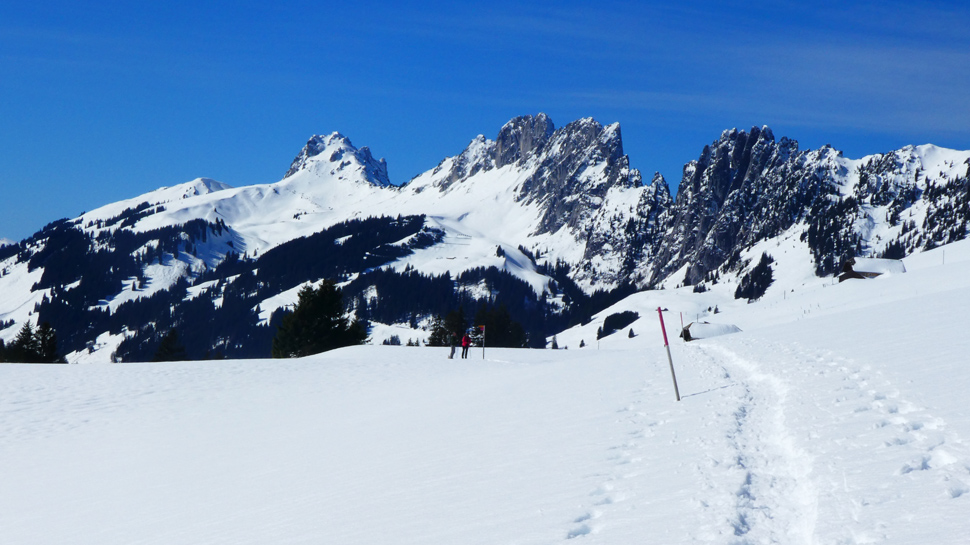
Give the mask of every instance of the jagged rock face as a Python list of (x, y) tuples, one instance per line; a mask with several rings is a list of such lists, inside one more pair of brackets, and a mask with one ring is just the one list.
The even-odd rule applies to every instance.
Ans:
[(554, 132), (555, 128), (553, 122), (544, 114), (540, 113), (536, 116), (522, 116), (515, 118), (504, 125), (496, 138), (493, 150), (493, 161), (496, 168), (515, 163), (539, 153)]
[(829, 147), (799, 153), (797, 142), (784, 138), (776, 142), (770, 129), (754, 127), (749, 133), (735, 130), (725, 131), (719, 140), (704, 148), (699, 159), (685, 166), (684, 175), (673, 210), (670, 228), (658, 257), (652, 278), (657, 281), (688, 263), (689, 267), (685, 280), (691, 284), (700, 281), (706, 273), (724, 264), (734, 253), (763, 239), (776, 236), (804, 218), (815, 205), (838, 194), (839, 183), (847, 174), (840, 153)]
[[(516, 242), (521, 244), (555, 235), (560, 243), (566, 239), (582, 252), (568, 251), (577, 280), (586, 285), (615, 285), (620, 282), (645, 277), (641, 259), (655, 254), (671, 201), (669, 189), (663, 177), (656, 176), (649, 187), (644, 187), (639, 171), (630, 167), (629, 158), (624, 154), (619, 124), (604, 126), (590, 118), (578, 120), (558, 129), (544, 113), (518, 117), (503, 125), (494, 141), (477, 136), (461, 154), (445, 159), (433, 170), (408, 182), (407, 192), (417, 194), (436, 189), (445, 199), (463, 185), (496, 184), (498, 179), (515, 181), (502, 185), (511, 191), (515, 202), (525, 210), (538, 211), (537, 221)], [(477, 177), (484, 173), (490, 173), (489, 182)]]
[[(487, 139), (482, 135), (478, 135), (466, 148), (462, 153), (454, 157), (447, 158), (440, 163), (431, 171), (431, 175), (435, 180), (432, 185), (444, 193), (454, 184), (463, 181), (481, 172), (490, 170), (495, 167), (494, 158), (495, 142)], [(442, 173), (446, 168), (447, 172), (442, 177)], [(424, 191), (421, 187), (417, 192)]]
[[(664, 277), (688, 260), (700, 274), (724, 262), (736, 246), (758, 201), (758, 193), (765, 190), (765, 177), (779, 162), (783, 162), (797, 147), (787, 140), (781, 145), (776, 143), (770, 129), (753, 128), (750, 133), (734, 130), (724, 132), (719, 140), (704, 148), (699, 159), (685, 166), (684, 175), (672, 214), (670, 232), (659, 257), (660, 263), (656, 277)], [(698, 276), (692, 272), (689, 276)]]
[(557, 129), (546, 115), (541, 113), (536, 116), (520, 116), (505, 124), (494, 141), (478, 135), (461, 154), (444, 160), (431, 173), (432, 180), (429, 185), (444, 193), (455, 184), (468, 182), (478, 173), (506, 167), (524, 176), (514, 198), (525, 205), (539, 204), (543, 211), (542, 219), (530, 235), (556, 232), (563, 227), (585, 231), (611, 188), (636, 188), (642, 186), (640, 172), (629, 167), (629, 158), (624, 154), (619, 123), (604, 127), (591, 118), (579, 120)]
[(569, 124), (553, 133), (546, 144), (535, 158), (538, 165), (534, 173), (522, 184), (518, 198), (525, 203), (539, 202), (543, 204), (545, 212), (534, 233), (538, 234), (554, 232), (565, 226), (575, 230), (583, 230), (601, 205), (610, 188), (633, 188), (643, 185), (639, 171), (629, 168), (629, 158), (623, 154), (622, 141), (619, 124), (604, 127), (592, 119), (583, 119)]
[[(583, 247), (582, 260), (576, 264), (575, 279), (583, 284), (614, 286), (624, 282), (642, 282), (645, 277), (642, 263), (655, 255), (668, 222), (667, 215), (671, 202), (669, 188), (662, 176), (656, 176), (648, 187), (643, 187), (640, 171), (630, 168), (628, 156), (624, 155), (619, 124), (603, 126), (591, 118), (576, 121), (552, 132), (543, 143), (518, 159), (519, 163), (532, 166), (532, 171), (519, 187), (517, 200), (528, 205), (538, 204), (543, 212), (531, 235), (553, 234), (564, 229), (571, 233), (577, 244)], [(544, 122), (538, 125), (548, 130), (552, 123)]]
[[(920, 248), (964, 238), (969, 214), (960, 212), (969, 198), (952, 198), (949, 205), (941, 204), (932, 190), (937, 184), (962, 187), (952, 179), (961, 177), (961, 166), (944, 162), (946, 172), (924, 173), (923, 157), (935, 153), (932, 145), (921, 151), (911, 147), (854, 161), (844, 158), (842, 153), (828, 146), (815, 150), (799, 151), (797, 142), (784, 138), (776, 142), (769, 128), (755, 128), (748, 132), (733, 130), (724, 132), (719, 140), (704, 148), (698, 160), (686, 164), (676, 200), (668, 215), (669, 224), (648, 276), (655, 283), (687, 264), (686, 282), (691, 285), (702, 280), (705, 274), (732, 262), (739, 251), (765, 239), (771, 238), (800, 223), (806, 228), (802, 239), (808, 242), (819, 275), (832, 274), (844, 258), (883, 251), (890, 240), (872, 238), (876, 225), (889, 223), (889, 231), (905, 254)], [(910, 217), (934, 217), (938, 210), (948, 207), (952, 212), (944, 216), (946, 224), (959, 223), (954, 229), (933, 231), (930, 225), (923, 225), (923, 234), (914, 234), (915, 225), (904, 226), (903, 211)]]
[[(605, 271), (589, 269), (590, 276), (595, 276), (596, 283), (616, 284), (623, 282), (639, 285), (645, 285), (670, 223), (670, 213), (673, 203), (667, 181), (657, 172), (648, 186), (643, 187), (636, 205), (628, 210), (600, 211), (601, 220), (592, 222), (601, 228), (590, 230), (583, 259), (585, 263), (593, 263), (612, 255), (618, 264), (613, 275)], [(577, 276), (586, 277), (585, 271)]]

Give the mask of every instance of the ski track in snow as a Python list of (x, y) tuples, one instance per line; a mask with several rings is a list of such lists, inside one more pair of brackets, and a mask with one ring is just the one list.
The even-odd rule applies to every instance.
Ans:
[(666, 424), (664, 420), (651, 420), (641, 406), (643, 394), (651, 389), (650, 383), (632, 392), (632, 401), (617, 410), (617, 422), (624, 431), (624, 441), (609, 447), (605, 455), (606, 471), (593, 476), (601, 482), (589, 492), (582, 514), (575, 518), (565, 536), (567, 540), (597, 534), (608, 526), (609, 513), (621, 507), (623, 503), (637, 495), (637, 478), (643, 476), (649, 469), (643, 465), (644, 458), (641, 452), (646, 441), (655, 436), (654, 428)]
[(778, 543), (811, 544), (817, 516), (817, 493), (809, 476), (813, 463), (811, 456), (796, 443), (787, 425), (785, 411), (789, 389), (782, 378), (763, 369), (759, 362), (749, 360), (717, 345), (702, 346), (697, 351), (696, 357), (709, 360), (708, 365), (725, 379), (737, 381), (728, 400), (708, 398), (705, 404), (726, 433), (725, 437), (702, 439), (702, 445), (719, 441), (727, 443), (729, 458), (709, 458), (706, 465), (699, 465), (696, 470), (714, 496), (697, 500), (713, 520), (708, 527), (702, 526), (694, 538), (702, 542), (753, 543)]
[[(948, 430), (943, 420), (909, 400), (877, 370), (825, 350), (816, 350), (745, 335), (684, 345), (675, 359), (683, 400), (674, 406), (664, 400), (674, 395), (665, 369), (633, 390), (617, 409), (618, 439), (603, 452), (603, 471), (586, 476), (592, 484), (575, 517), (564, 525), (563, 542), (622, 543), (632, 529), (662, 522), (674, 542), (750, 545), (770, 543), (802, 544), (926, 543), (927, 520), (959, 521), (970, 494), (970, 450), (964, 440)], [(682, 524), (656, 520), (664, 502), (677, 503), (678, 497), (652, 497), (658, 473), (679, 478), (694, 516)], [(677, 431), (684, 419), (700, 420), (687, 429), (706, 429), (711, 433), (691, 434)], [(952, 533), (935, 542), (953, 543)]]
[[(771, 342), (749, 338), (718, 343), (695, 343), (685, 349), (690, 364), (702, 368), (700, 376), (725, 385), (684, 397), (685, 404), (704, 400), (714, 429), (730, 430), (722, 437), (711, 436), (699, 439), (706, 459), (693, 467), (703, 487), (695, 500), (701, 511), (698, 527), (691, 535), (696, 542), (742, 544), (779, 543), (804, 544), (925, 543), (926, 535), (910, 535), (913, 520), (924, 533), (927, 520), (966, 517), (966, 500), (970, 495), (970, 449), (962, 438), (947, 430), (945, 422), (906, 398), (876, 370), (825, 351), (812, 351), (789, 345), (766, 346)], [(789, 397), (791, 383), (818, 383), (820, 394), (798, 399)], [(950, 515), (935, 512), (940, 500), (961, 500)], [(915, 496), (935, 488), (924, 486), (928, 480), (936, 484), (937, 497), (922, 498)], [(897, 503), (904, 502), (912, 515), (900, 519)], [(764, 354), (774, 354), (776, 358), (766, 362)]]

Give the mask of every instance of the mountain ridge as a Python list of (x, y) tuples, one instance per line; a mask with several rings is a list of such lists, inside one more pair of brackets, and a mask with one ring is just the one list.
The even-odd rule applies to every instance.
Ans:
[[(202, 178), (107, 205), (73, 219), (54, 222), (33, 236), (0, 250), (1, 323), (45, 320), (84, 327), (65, 335), (71, 350), (109, 351), (138, 341), (142, 355), (160, 334), (148, 305), (151, 298), (169, 297), (169, 324), (185, 323), (182, 307), (205, 303), (201, 314), (222, 312), (233, 289), (249, 334), (225, 332), (220, 341), (199, 339), (200, 346), (232, 352), (246, 342), (232, 340), (231, 335), (264, 335), (296, 286), (320, 280), (321, 270), (344, 278), (354, 313), (382, 313), (385, 319), (422, 321), (449, 305), (513, 304), (535, 338), (590, 314), (597, 293), (627, 294), (631, 290), (680, 284), (705, 289), (715, 282), (737, 282), (758, 260), (749, 253), (769, 240), (791, 240), (803, 250), (818, 276), (833, 274), (846, 256), (911, 253), (966, 237), (970, 211), (970, 153), (925, 144), (851, 160), (830, 146), (805, 151), (787, 136), (777, 140), (768, 126), (726, 130), (686, 165), (675, 197), (659, 173), (646, 184), (623, 151), (621, 126), (584, 118), (558, 127), (543, 113), (514, 118), (500, 128), (494, 140), (478, 135), (460, 152), (398, 187), (389, 181), (386, 162), (338, 132), (310, 137), (279, 182), (238, 187)], [(381, 283), (420, 283), (420, 278), (450, 277), (451, 288), (438, 287), (439, 307), (416, 299), (411, 310), (389, 311), (400, 290)], [(265, 271), (285, 269), (279, 256), (319, 263), (305, 268), (307, 276), (281, 283)], [(301, 239), (316, 249), (309, 254), (291, 251)], [(14, 330), (0, 327), (0, 338), (10, 340)], [(336, 251), (350, 237), (352, 253)]]

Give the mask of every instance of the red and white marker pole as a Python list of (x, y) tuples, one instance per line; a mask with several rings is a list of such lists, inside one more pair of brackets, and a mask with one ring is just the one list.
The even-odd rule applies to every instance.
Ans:
[(680, 401), (681, 399), (675, 373), (666, 332), (662, 312), (662, 310), (659, 306), (657, 310), (659, 315), (665, 346), (667, 352), (670, 369), (672, 376), (675, 393), (677, 401)]
[(480, 325), (482, 326), (479, 326), (482, 332), (482, 339), (483, 357), (483, 361), (485, 358), (485, 325)]

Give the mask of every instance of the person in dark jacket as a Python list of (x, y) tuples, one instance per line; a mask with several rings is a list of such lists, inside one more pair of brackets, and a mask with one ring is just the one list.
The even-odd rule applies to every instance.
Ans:
[(468, 351), (471, 344), (471, 339), (467, 333), (461, 339), (462, 352), (462, 356), (461, 354), (462, 359), (467, 359)]

